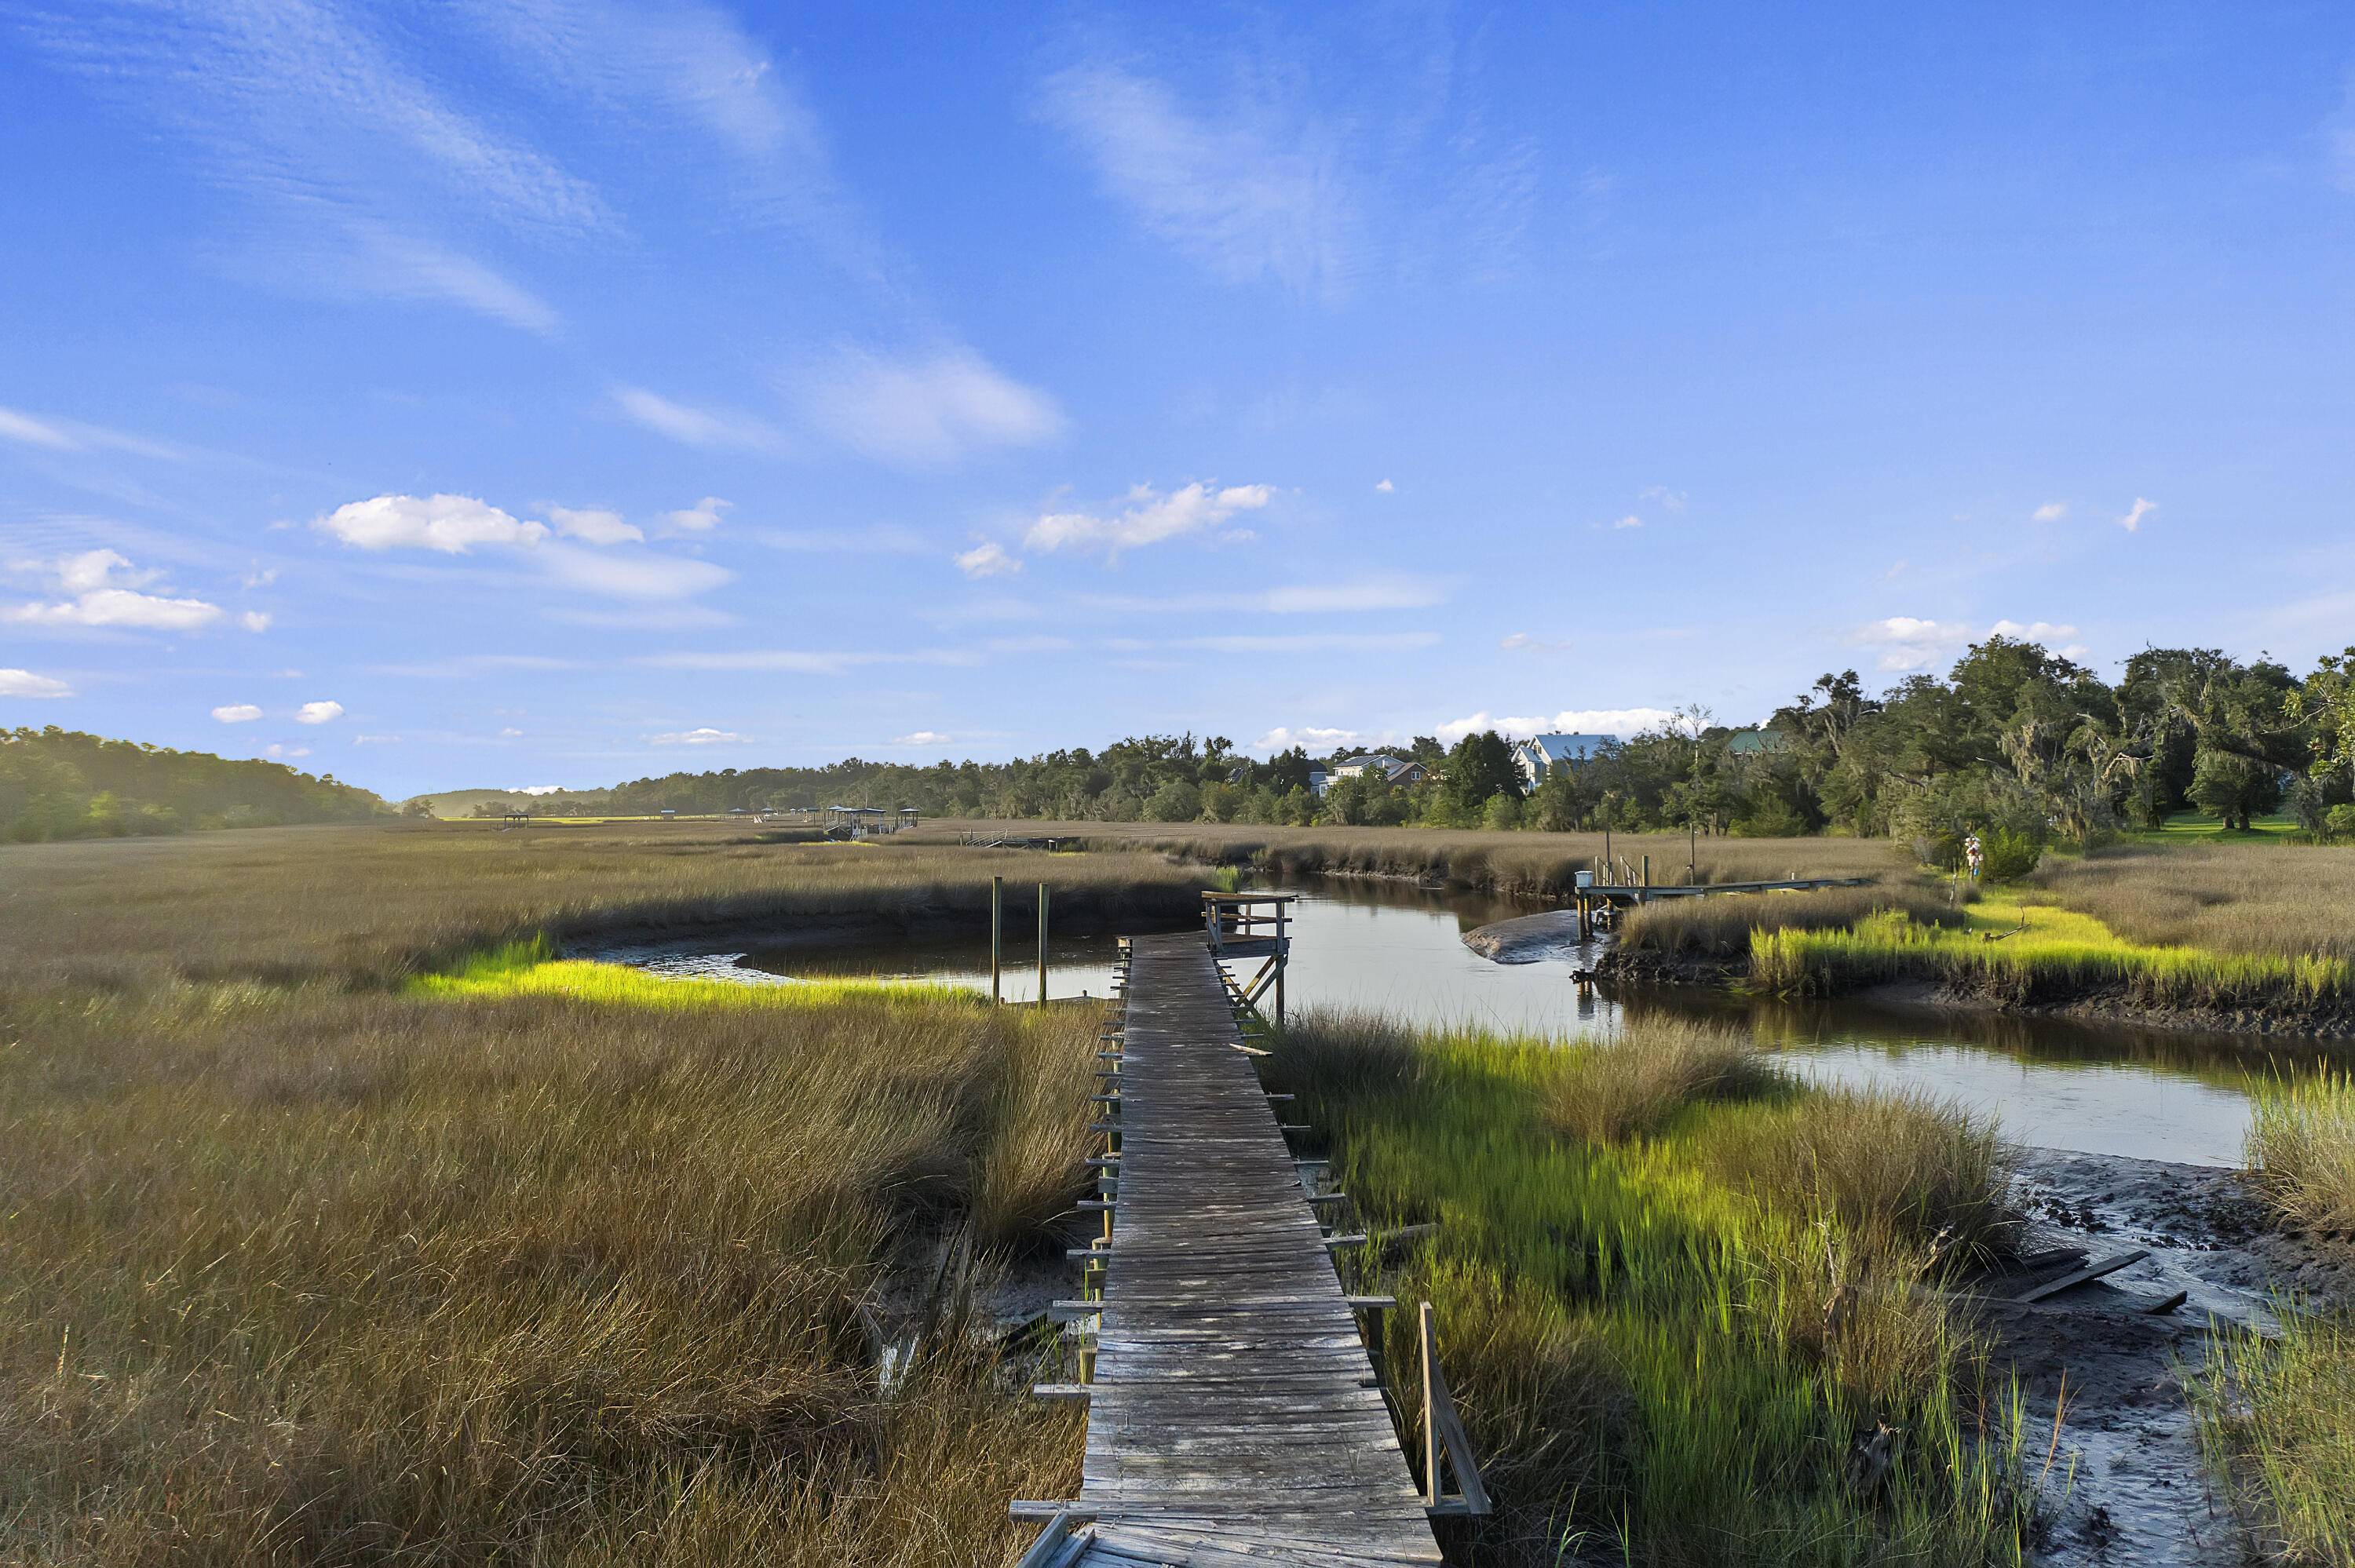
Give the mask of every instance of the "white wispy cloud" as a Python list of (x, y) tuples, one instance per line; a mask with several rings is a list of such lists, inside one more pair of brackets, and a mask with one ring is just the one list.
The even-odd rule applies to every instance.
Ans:
[(221, 723), (230, 725), (257, 721), (263, 717), (263, 711), (260, 706), (250, 704), (236, 704), (216, 706), (210, 710), (210, 717)]
[(550, 505), (546, 509), (550, 521), (559, 534), (591, 545), (604, 546), (645, 541), (644, 531), (630, 524), (618, 513), (602, 509), (576, 509)]
[(1656, 502), (1664, 510), (1673, 514), (1684, 514), (1689, 502), (1688, 493), (1672, 489), (1667, 486), (1655, 484), (1644, 488), (1638, 493), (1637, 500)]
[(957, 567), (968, 577), (981, 578), (1020, 572), (1022, 563), (994, 541), (986, 541), (968, 550), (956, 554), (953, 558)]
[(177, 448), (93, 424), (50, 416), (39, 416), (0, 406), (0, 439), (56, 451), (112, 450), (158, 459), (177, 459), (187, 455)]
[(1394, 492), (1395, 488), (1393, 482), (1388, 478), (1384, 478), (1377, 482), (1374, 487), (1377, 492), (1382, 493), (1391, 493)]
[(2054, 501), (2039, 505), (2031, 514), (2033, 520), (2039, 522), (2052, 522), (2065, 517), (2069, 508), (2065, 502)]
[(952, 736), (943, 733), (928, 730), (919, 730), (895, 737), (889, 744), (897, 747), (923, 747), (944, 746), (952, 744)]
[(1122, 510), (1109, 515), (1075, 512), (1042, 514), (1025, 532), (1024, 544), (1035, 550), (1101, 549), (1108, 555), (1203, 531), (1226, 522), (1238, 513), (1267, 507), (1274, 492), (1264, 483), (1226, 486), (1198, 481), (1165, 495), (1144, 484), (1132, 489)]
[(1340, 612), (1365, 612), (1425, 608), (1444, 602), (1447, 593), (1436, 583), (1395, 578), (1320, 585), (1302, 585), (1274, 588), (1259, 597), (1261, 607), (1271, 613), (1283, 614)]
[(1037, 446), (1060, 437), (1066, 426), (1060, 408), (1048, 394), (1012, 379), (967, 349), (958, 348), (899, 359), (854, 350), (798, 374), (790, 384), (805, 419), (837, 442), (878, 461), (911, 467), (942, 467), (990, 450)]
[(1640, 515), (1630, 514), (1619, 517), (1610, 526), (1615, 530), (1626, 530), (1640, 529), (1645, 525), (1644, 521)]
[(396, 548), (423, 548), (447, 554), (464, 555), (475, 546), (530, 546), (548, 537), (549, 530), (543, 523), (519, 520), (500, 508), (471, 496), (439, 493), (425, 497), (392, 493), (345, 504), (315, 520), (315, 526), (351, 546), (374, 552)]
[(538, 556), (552, 580), (565, 587), (615, 599), (652, 601), (684, 599), (728, 583), (735, 574), (723, 567), (700, 560), (639, 551), (626, 553), (589, 550), (561, 545), (543, 547)]
[(341, 717), (346, 710), (341, 703), (331, 700), (317, 700), (302, 704), (293, 713), (295, 722), (308, 726), (324, 725)]
[(553, 330), (549, 309), (435, 233), (483, 222), (525, 237), (572, 238), (613, 231), (617, 226), (599, 192), (512, 132), (514, 115), (478, 116), (430, 85), (448, 44), (328, 5), (211, 5), (179, 0), (137, 5), (101, 3), (32, 14), (27, 30), (40, 47), (130, 113), (165, 131), (169, 147), (245, 205), (246, 266), (261, 281), (303, 288), (443, 299), (536, 332)]
[(1476, 732), (1493, 730), (1509, 738), (1522, 738), (1542, 733), (1607, 735), (1624, 738), (1667, 725), (1678, 716), (1670, 710), (1645, 707), (1615, 709), (1564, 710), (1550, 715), (1494, 715), (1485, 711), (1441, 724), (1433, 732), (1439, 739), (1451, 744)]
[(0, 668), (0, 698), (47, 700), (68, 698), (76, 694), (67, 682), (18, 668)]
[(1550, 640), (1538, 638), (1529, 633), (1517, 631), (1507, 635), (1499, 640), (1498, 646), (1503, 651), (1538, 652), (1558, 652), (1569, 651), (1573, 645), (1569, 639)]
[(679, 402), (642, 387), (616, 385), (609, 390), (613, 401), (621, 413), (644, 428), (681, 443), (705, 450), (733, 449), (770, 454), (783, 450), (786, 443), (775, 426), (757, 417), (731, 410), (701, 408)]
[(1088, 64), (1061, 70), (1048, 78), (1039, 104), (1043, 116), (1065, 133), (1113, 195), (1129, 207), (1144, 227), (1213, 275), (1234, 283), (1271, 279), (1298, 295), (1335, 298), (1346, 292), (1358, 268), (1359, 217), (1343, 164), (1340, 132), (1313, 116), (1287, 116), (1273, 106), (1241, 100), (1202, 110), (1185, 105), (1167, 84), (1113, 64)]
[(649, 744), (659, 746), (702, 746), (747, 744), (751, 738), (740, 733), (705, 726), (686, 730), (656, 734), (645, 737)]
[(2128, 512), (2118, 519), (2119, 525), (2129, 532), (2137, 532), (2146, 517), (2157, 508), (2157, 503), (2138, 496)]
[(140, 592), (159, 580), (161, 572), (135, 569), (128, 560), (114, 550), (101, 548), (69, 555), (38, 566), (65, 598), (23, 603), (0, 613), (0, 619), (34, 626), (80, 627), (179, 631), (198, 630), (220, 620), (225, 613), (219, 606), (200, 599)]
[(269, 612), (254, 610), (245, 610), (239, 615), (239, 622), (247, 630), (256, 633), (266, 632), (273, 623), (273, 616)]
[(307, 758), (311, 753), (311, 748), (305, 746), (292, 746), (277, 743), (265, 747), (265, 754), (272, 758), (280, 759)]

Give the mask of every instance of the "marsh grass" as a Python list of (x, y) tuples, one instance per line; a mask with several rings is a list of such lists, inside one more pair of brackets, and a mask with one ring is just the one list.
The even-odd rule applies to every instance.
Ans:
[(949, 1338), (903, 1390), (883, 1393), (859, 1307), (904, 1317), (911, 1281), (930, 1277), (938, 1237), (969, 1225), (990, 1267), (1059, 1241), (1050, 1226), (1081, 1189), (1095, 1010), (990, 1010), (948, 996), (846, 995), (823, 1007), (634, 1005), (584, 991), (473, 996), (192, 986), (149, 997), (10, 994), (0, 1015), (0, 1186), (9, 1203), (0, 1294), (0, 1519), (21, 1560), (88, 1563), (548, 1562), (747, 1562), (970, 1564), (1013, 1545), (1004, 1499), (1067, 1487), (1077, 1426), (1003, 1384), (986, 1351)]
[(1006, 878), (1008, 916), (1019, 927), (1035, 908), (1035, 885), (1049, 883), (1057, 931), (1164, 925), (1197, 917), (1199, 874), (1132, 856), (1074, 856), (900, 845), (767, 844), (730, 824), (627, 822), (581, 827), (503, 829), (493, 822), (400, 822), (0, 847), (0, 943), (15, 981), (136, 989), (189, 980), (384, 987), (454, 965), (474, 953), (545, 937), (559, 943), (621, 935), (653, 940), (701, 937), (965, 935), (985, 928), (991, 875)]
[(2229, 843), (2130, 844), (2074, 857), (2050, 859), (2034, 882), (2050, 899), (2098, 920), (2123, 939), (2148, 946), (2198, 948), (2221, 954), (2286, 959), (2323, 958), (2355, 963), (2355, 925), (2347, 913), (2355, 906), (2355, 849), (2242, 841)]
[[(1888, 1215), (1854, 1226), (1840, 1213), (1851, 1200), (1815, 1161), (1742, 1152), (1764, 1118), (1797, 1117), (1810, 1095), (1765, 1073), (1726, 1065), (1727, 1042), (1637, 1025), (1620, 1039), (1568, 1045), (1457, 1032), (1416, 1035), (1372, 1018), (1323, 1014), (1295, 1025), (1270, 1066), (1330, 1141), (1337, 1178), (1376, 1228), (1435, 1220), (1437, 1236), (1369, 1286), (1435, 1304), (1445, 1364), (1501, 1511), (1470, 1540), (1468, 1562), (1527, 1563), (1599, 1559), (1646, 1563), (1979, 1563), (2019, 1561), (2029, 1515), (2016, 1450), (2025, 1430), (2017, 1404), (1988, 1383), (1983, 1345), (1923, 1281), (1931, 1226), (1952, 1200), (1907, 1201), (1902, 1184), (1932, 1173), (1905, 1167)], [(1634, 1135), (1629, 1118), (1565, 1115), (1564, 1100), (1607, 1082), (1611, 1066), (1646, 1073), (1657, 1086), (1638, 1121), (1664, 1130)], [(1851, 1440), (1883, 1420), (1906, 1431), (1886, 1489), (1861, 1495), (1843, 1475)], [(1935, 1173), (1948, 1194), (1991, 1177), (1974, 1151), (1955, 1169)], [(1385, 1351), (1392, 1368), (1412, 1366), (1412, 1327), (1393, 1321)], [(1640, 1069), (1630, 1065), (1652, 1047), (1709, 1071)], [(1844, 1125), (1870, 1107), (1862, 1097), (1832, 1113)]]
[(2253, 1089), (2253, 1118), (2247, 1136), (2247, 1166), (2282, 1217), (2293, 1224), (2319, 1229), (2355, 1231), (2355, 1075), (2326, 1068), (2313, 1074), (2267, 1080)]
[(2355, 1509), (2350, 1506), (2350, 1480), (2355, 1477), (2355, 1321), (2309, 1317), (2285, 1303), (2280, 1334), (2220, 1327), (2211, 1333), (2205, 1367), (2190, 1389), (2204, 1448), (2254, 1540), (2256, 1561), (2334, 1568), (2355, 1566)]
[[(1254, 867), (1285, 875), (1377, 876), (1431, 882), (1519, 897), (1567, 898), (1578, 872), (1598, 864), (1606, 846), (1605, 834), (1396, 828), (1291, 828), (1206, 824), (1028, 822), (1005, 825), (1018, 832), (1071, 838), (1097, 848), (1146, 849), (1194, 863)], [(1885, 875), (1904, 870), (1904, 857), (1887, 841), (1831, 838), (1772, 839), (1702, 838), (1692, 853), (1698, 882), (1777, 880), (1805, 876)], [(1612, 857), (1639, 867), (1648, 856), (1656, 885), (1686, 884), (1689, 840), (1682, 833), (1614, 833), (1607, 840)], [(939, 842), (976, 824), (934, 824), (905, 836), (911, 842)]]
[(2215, 1009), (2339, 1008), (2355, 1000), (2355, 961), (2326, 954), (2287, 955), (2147, 945), (2119, 937), (2088, 913), (2025, 901), (2018, 895), (1993, 895), (1968, 908), (1965, 927), (1929, 926), (1893, 912), (1869, 916), (1847, 930), (1762, 929), (1752, 936), (1752, 979), (1763, 988), (1785, 995), (1834, 995), (1892, 980), (1932, 980), (1976, 996), (2010, 1004), (2058, 1003), (2107, 992), (2138, 1007)]
[(1638, 906), (1624, 913), (1614, 931), (1618, 946), (1628, 950), (1696, 954), (1724, 960), (1748, 956), (1753, 934), (1760, 931), (1844, 929), (1877, 915), (1897, 912), (1921, 926), (1962, 928), (1967, 916), (1945, 890), (1901, 884), (1889, 885), (1666, 899)]
[(1547, 1083), (1546, 1112), (1555, 1128), (1593, 1143), (1610, 1144), (1658, 1132), (1689, 1106), (1701, 1101), (1757, 1097), (1783, 1081), (1745, 1038), (1726, 1028), (1691, 1022), (1653, 1018), (1632, 1033), (1625, 1049), (1575, 1048), (1566, 1051)]

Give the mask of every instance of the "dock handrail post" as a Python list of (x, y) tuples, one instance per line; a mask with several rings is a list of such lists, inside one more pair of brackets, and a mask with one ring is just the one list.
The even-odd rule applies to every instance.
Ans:
[(1612, 863), (1612, 842), (1611, 829), (1607, 821), (1604, 828), (1604, 860), (1606, 879), (1611, 876), (1610, 867)]
[(1423, 1393), (1422, 1416), (1426, 1507), (1436, 1508), (1441, 1500), (1441, 1437), (1435, 1414), (1433, 1395), (1436, 1384), (1436, 1351), (1433, 1305), (1427, 1301), (1421, 1303), (1419, 1333), (1420, 1364)]
[(1642, 872), (1641, 885), (1647, 893), (1650, 886), (1649, 855), (1646, 853), (1642, 856)]
[(1285, 1011), (1285, 974), (1288, 959), (1287, 905), (1279, 902), (1276, 906), (1276, 944), (1274, 985), (1275, 1005), (1275, 1021), (1279, 1029), (1284, 1026)]
[(992, 1001), (994, 1005), (999, 1003), (1002, 998), (1001, 972), (1003, 876), (993, 876), (991, 887), (990, 919), (990, 968)]
[(1048, 999), (1049, 937), (1049, 886), (1043, 880), (1039, 885), (1038, 927), (1038, 951), (1037, 958), (1039, 993), (1038, 1006), (1042, 1010), (1046, 1007)]

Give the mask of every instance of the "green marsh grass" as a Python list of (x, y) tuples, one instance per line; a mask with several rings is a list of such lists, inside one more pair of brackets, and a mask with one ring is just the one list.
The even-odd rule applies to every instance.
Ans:
[(1892, 980), (1934, 980), (1989, 1000), (2016, 1004), (2069, 1001), (2096, 991), (2117, 994), (2130, 1004), (2163, 1008), (2334, 1008), (2355, 1000), (2355, 960), (2326, 954), (2240, 953), (2139, 943), (2116, 935), (2092, 915), (2001, 895), (1969, 906), (1964, 928), (1926, 925), (1893, 912), (1870, 915), (1846, 930), (1762, 929), (1752, 936), (1752, 979), (1764, 989), (1785, 995), (1835, 995)]
[(2211, 1334), (2205, 1368), (2192, 1387), (2194, 1407), (2207, 1455), (2254, 1539), (2253, 1561), (2329, 1568), (2355, 1566), (2355, 1506), (2350, 1506), (2350, 1478), (2355, 1478), (2355, 1319), (2308, 1317), (2286, 1304), (2279, 1313), (2283, 1330), (2273, 1337), (2255, 1330), (2220, 1329)]
[(1628, 950), (1696, 954), (1715, 959), (1739, 959), (1751, 953), (1753, 936), (1759, 931), (1845, 929), (1876, 915), (1901, 913), (1916, 925), (1960, 928), (1966, 922), (1965, 911), (1949, 901), (1947, 892), (1921, 885), (1898, 885), (1659, 900), (1636, 906), (1624, 913), (1615, 930), (1618, 947)]
[[(1903, 1191), (1868, 1224), (1846, 1217), (1851, 1200), (1815, 1160), (1790, 1158), (1760, 1130), (1807, 1114), (1808, 1092), (1764, 1072), (1653, 1074), (1654, 1102), (1641, 1118), (1564, 1117), (1562, 1101), (1655, 1044), (1690, 1060), (1734, 1053), (1731, 1041), (1652, 1040), (1643, 1025), (1615, 1042), (1561, 1044), (1462, 1032), (1412, 1034), (1377, 1018), (1326, 1015), (1297, 1023), (1269, 1065), (1329, 1140), (1336, 1175), (1376, 1230), (1435, 1221), (1437, 1235), (1368, 1286), (1435, 1304), (1445, 1363), (1501, 1512), (1476, 1529), (1467, 1561), (1513, 1563), (1598, 1559), (1646, 1563), (1955, 1564), (2019, 1562), (2030, 1513), (2016, 1448), (2026, 1432), (2016, 1402), (1988, 1382), (1983, 1343), (1923, 1282), (1936, 1224), (1999, 1212), (1991, 1164), (1968, 1133), (1925, 1142), (1964, 1156), (1938, 1175), (1943, 1197), (1909, 1202)], [(1851, 1441), (1884, 1422), (1905, 1429), (1893, 1473), (1867, 1496), (1844, 1475)], [(1386, 1351), (1391, 1367), (1412, 1366), (1412, 1326), (1393, 1320)], [(1861, 1096), (1826, 1113), (1860, 1129), (1874, 1108)], [(1977, 1180), (1977, 1202), (1954, 1201)]]
[(2283, 1218), (2293, 1224), (2317, 1229), (2355, 1231), (2355, 1075), (2326, 1068), (2312, 1074), (2270, 1079), (2253, 1088), (2253, 1118), (2247, 1139), (2248, 1168)]

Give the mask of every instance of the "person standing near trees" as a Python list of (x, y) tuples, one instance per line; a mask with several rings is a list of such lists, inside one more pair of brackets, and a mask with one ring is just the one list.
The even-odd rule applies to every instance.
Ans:
[(1984, 856), (1981, 838), (1974, 832), (1966, 835), (1964, 843), (1965, 856), (1970, 879), (1975, 883), (1980, 878)]

